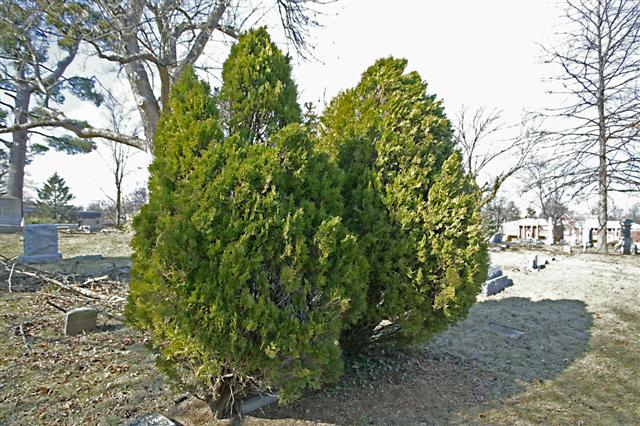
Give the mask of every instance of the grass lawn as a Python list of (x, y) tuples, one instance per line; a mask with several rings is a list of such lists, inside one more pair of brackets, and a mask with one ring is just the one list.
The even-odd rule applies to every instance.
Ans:
[[(269, 407), (244, 419), (244, 423), (264, 425), (330, 424), (636, 424), (640, 418), (640, 257), (586, 254), (569, 256), (540, 251), (541, 258), (551, 260), (545, 269), (534, 273), (524, 268), (533, 252), (513, 250), (492, 253), (492, 262), (502, 267), (515, 283), (497, 296), (479, 297), (468, 318), (422, 346), (398, 351), (376, 349), (376, 356), (349, 360), (347, 372), (338, 385), (310, 393), (290, 407)], [(230, 424), (212, 421), (205, 404), (169, 387), (155, 369), (152, 355), (143, 348), (145, 337), (116, 319), (100, 315), (97, 332), (68, 338), (61, 333), (64, 314), (47, 304), (47, 299), (65, 308), (79, 305), (77, 300), (53, 287), (40, 286), (7, 293), (7, 273), (1, 271), (0, 284), (0, 424), (116, 424), (155, 410), (187, 424)], [(60, 249), (66, 259), (59, 264), (40, 267), (70, 274), (83, 272), (94, 274), (127, 266), (130, 252), (126, 233), (83, 235), (60, 234)], [(22, 245), (16, 235), (0, 235), (0, 254), (8, 258), (20, 254)], [(109, 294), (126, 296), (126, 276), (122, 285), (94, 289)], [(72, 257), (86, 254), (103, 254), (105, 259), (98, 261), (80, 261)], [(123, 302), (104, 307), (117, 316), (122, 314)]]

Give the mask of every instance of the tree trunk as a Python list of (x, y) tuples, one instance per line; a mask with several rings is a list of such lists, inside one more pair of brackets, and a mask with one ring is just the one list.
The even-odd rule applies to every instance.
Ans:
[(223, 383), (223, 387), (219, 392), (220, 394), (219, 398), (214, 398), (213, 395), (209, 395), (205, 398), (208, 406), (213, 414), (215, 419), (226, 419), (230, 418), (233, 414), (232, 398), (231, 389)]
[[(160, 114), (160, 109), (151, 84), (149, 76), (142, 61), (140, 60), (126, 63), (124, 67), (135, 100), (138, 107), (143, 125), (146, 138), (149, 146), (151, 146), (159, 118)], [(136, 34), (142, 14), (139, 9), (124, 19), (125, 34), (123, 34), (124, 49), (126, 54), (133, 55), (140, 53), (140, 46)]]
[[(10, 149), (9, 166), (7, 189), (7, 194), (23, 200), (24, 179), (28, 138), (29, 139), (28, 131), (23, 130), (13, 132), (13, 141)], [(17, 125), (26, 123), (28, 120), (28, 114), (31, 91), (25, 87), (20, 87), (15, 96), (15, 100), (14, 121)]]
[(603, 37), (600, 30), (602, 14), (599, 8), (599, 16), (600, 20), (598, 27), (598, 84), (597, 101), (599, 138), (598, 139), (599, 151), (598, 182), (599, 203), (598, 207), (598, 246), (597, 251), (601, 253), (607, 253), (608, 249), (607, 244), (607, 222), (608, 218), (607, 203), (607, 146), (606, 129), (605, 106), (605, 88), (604, 83), (605, 60), (603, 55), (602, 46)]

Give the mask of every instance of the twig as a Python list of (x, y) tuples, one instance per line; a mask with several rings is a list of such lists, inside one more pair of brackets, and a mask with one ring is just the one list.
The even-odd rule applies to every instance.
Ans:
[(97, 277), (88, 279), (78, 286), (83, 287), (84, 287), (90, 284), (95, 283), (101, 281), (107, 280), (109, 279), (109, 275), (105, 275)]
[(11, 293), (12, 291), (12, 277), (16, 263), (13, 263), (7, 280), (8, 282), (8, 292)]
[(46, 303), (49, 305), (63, 312), (64, 313), (68, 312), (63, 308), (55, 304), (49, 300), (47, 298)]
[(31, 352), (31, 349), (27, 341), (23, 327), (23, 323), (22, 322), (19, 326), (19, 331), (22, 338), (24, 344), (28, 351), (29, 352)]

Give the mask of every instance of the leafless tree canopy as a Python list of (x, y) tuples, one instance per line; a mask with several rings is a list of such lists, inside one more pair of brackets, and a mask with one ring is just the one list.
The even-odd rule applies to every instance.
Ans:
[(160, 113), (168, 98), (171, 86), (181, 75), (186, 66), (195, 66), (203, 54), (207, 45), (217, 32), (231, 38), (237, 38), (240, 32), (266, 19), (276, 12), (285, 35), (297, 51), (305, 52), (309, 29), (318, 25), (316, 18), (318, 12), (315, 8), (323, 0), (274, 0), (265, 2), (217, 0), (97, 0), (96, 5), (104, 19), (102, 26), (86, 39), (100, 58), (121, 65), (124, 69), (141, 116), (147, 141), (152, 140)]
[[(532, 148), (536, 145), (540, 133), (537, 127), (537, 123), (531, 116), (525, 116), (519, 126), (508, 126), (503, 122), (500, 110), (481, 107), (473, 109), (463, 106), (454, 120), (456, 142), (463, 155), (463, 161), (466, 171), (478, 180), (481, 173), (485, 173), (492, 168), (496, 170), (488, 181), (478, 183), (485, 191), (484, 204), (490, 202), (497, 194), (502, 184), (525, 166), (529, 160)], [(518, 131), (516, 136), (505, 138), (504, 131)]]
[(569, 29), (563, 33), (564, 42), (561, 46), (545, 48), (550, 62), (560, 67), (561, 73), (554, 79), (562, 88), (556, 92), (566, 100), (561, 107), (548, 111), (546, 115), (552, 118), (552, 126), (547, 131), (551, 143), (549, 160), (554, 166), (550, 179), (560, 178), (577, 193), (589, 193), (597, 190), (599, 197), (599, 239), (601, 252), (606, 250), (607, 195), (609, 191), (637, 191), (640, 187), (640, 93), (639, 89), (640, 67), (640, 3), (636, 0), (591, 0), (587, 1), (568, 1), (566, 18)]

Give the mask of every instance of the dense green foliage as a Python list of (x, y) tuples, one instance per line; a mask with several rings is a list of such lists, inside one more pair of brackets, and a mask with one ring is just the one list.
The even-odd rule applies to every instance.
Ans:
[[(343, 344), (347, 349), (356, 350), (374, 341), (393, 340), (410, 343), (422, 340), (465, 314), (486, 275), (487, 262), (480, 224), (478, 191), (474, 184), (465, 177), (453, 149), (452, 130), (439, 101), (426, 93), (426, 85), (416, 72), (404, 73), (407, 61), (387, 58), (378, 61), (364, 73), (358, 86), (341, 94), (332, 101), (322, 118), (322, 148), (333, 156), (346, 175), (342, 189), (345, 206), (343, 221), (358, 237), (370, 265), (367, 311), (358, 323), (344, 333)], [(441, 192), (449, 192), (449, 200), (437, 199)]]
[(284, 55), (270, 39), (267, 30), (263, 27), (252, 31), (241, 37), (241, 41), (232, 47), (230, 54), (223, 67), (223, 77), (224, 85), (220, 94), (220, 98), (227, 131), (231, 134), (241, 135), (243, 139), (256, 143), (263, 143), (276, 131), (291, 123), (299, 123), (301, 119), (301, 109), (297, 102), (297, 88), (291, 77), (290, 57)]
[(36, 189), (38, 197), (37, 201), (38, 215), (52, 220), (58, 222), (69, 220), (72, 214), (73, 207), (68, 204), (74, 197), (71, 193), (69, 188), (66, 184), (65, 180), (56, 173), (55, 173), (43, 184), (42, 188)]
[(131, 290), (126, 312), (129, 321), (150, 333), (152, 346), (158, 351), (158, 366), (184, 388), (206, 400), (218, 417), (232, 413), (234, 402), (250, 393), (276, 389), (283, 403), (297, 398), (304, 389), (336, 380), (341, 375), (343, 350), (357, 350), (375, 342), (392, 339), (406, 344), (420, 341), (466, 314), (486, 276), (487, 258), (480, 218), (480, 194), (475, 184), (463, 171), (458, 153), (454, 152), (451, 127), (438, 100), (426, 94), (426, 86), (417, 73), (404, 73), (406, 61), (384, 58), (366, 71), (359, 86), (338, 96), (320, 119), (308, 108), (303, 121), (288, 60), (275, 46), (262, 28), (242, 36), (224, 66), (223, 85), (216, 95), (189, 70), (174, 86), (167, 110), (161, 118), (154, 142), (155, 157), (151, 170), (149, 202), (136, 219)]
[[(242, 130), (223, 137), (214, 98), (209, 95), (209, 88), (189, 72), (174, 87), (169, 111), (161, 119), (154, 144), (156, 153), (151, 169), (149, 202), (134, 222), (135, 230), (132, 281), (127, 316), (135, 325), (151, 332), (153, 346), (159, 351), (158, 366), (187, 389), (207, 400), (215, 414), (225, 417), (230, 411), (235, 397), (277, 386), (283, 402), (296, 398), (305, 387), (315, 387), (338, 378), (342, 370), (341, 351), (338, 343), (342, 330), (357, 319), (364, 307), (367, 264), (354, 238), (341, 223), (340, 172), (326, 155), (314, 152), (312, 137), (301, 124), (289, 124), (259, 144)], [(256, 41), (251, 37), (262, 37), (259, 32), (241, 38), (238, 46)], [(224, 80), (223, 92), (232, 93)]]

